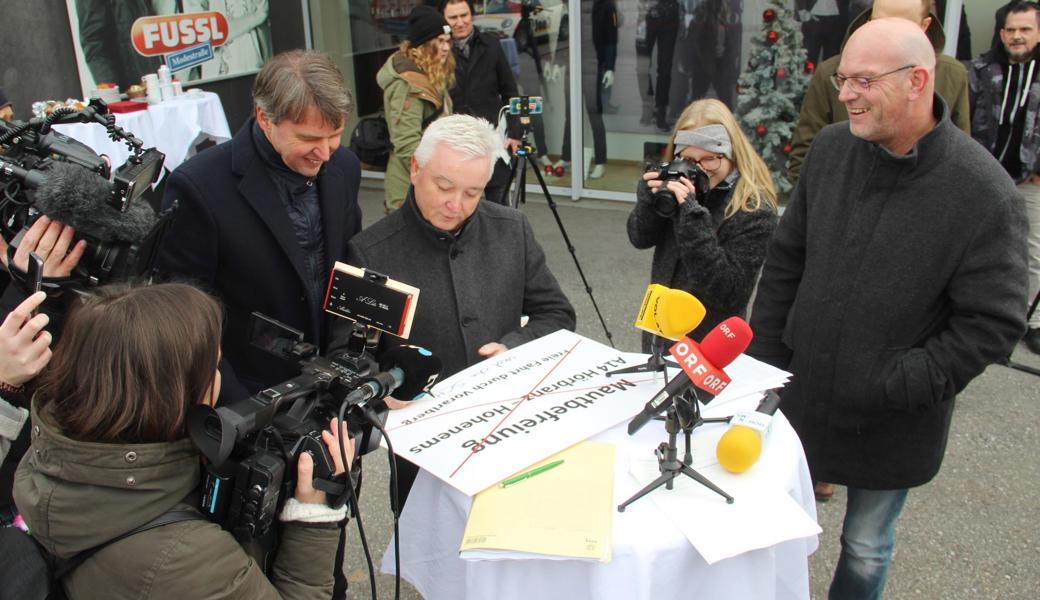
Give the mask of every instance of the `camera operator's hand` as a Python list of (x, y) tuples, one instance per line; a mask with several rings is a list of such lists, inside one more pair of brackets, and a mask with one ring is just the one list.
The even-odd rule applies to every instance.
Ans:
[[(695, 197), (696, 187), (687, 177), (680, 177), (679, 181), (673, 180), (668, 181), (665, 188), (674, 194), (678, 203), (683, 204), (690, 197)], [(659, 179), (659, 171), (648, 171), (642, 175), (652, 194), (656, 194), (665, 182)]]
[[(41, 215), (25, 233), (14, 254), (14, 267), (24, 272), (27, 270), (29, 253), (34, 252), (44, 260), (43, 277), (68, 277), (82, 257), (87, 245), (85, 240), (80, 240), (69, 251), (75, 232), (73, 228), (51, 219), (45, 215)], [(6, 268), (11, 269), (7, 262), (8, 245), (0, 238), (0, 259)]]
[(33, 316), (34, 312), (46, 298), (45, 292), (37, 292), (26, 299), (7, 315), (0, 327), (0, 381), (10, 387), (17, 388), (36, 376), (51, 359), (50, 343), (52, 338), (50, 333), (44, 330), (50, 319), (44, 312)]
[(515, 154), (520, 145), (521, 141), (518, 139), (507, 137), (505, 141), (505, 146), (509, 151), (511, 155)]
[[(329, 429), (322, 432), (322, 439), (326, 445), (331, 456), (335, 467), (334, 475), (339, 475), (349, 470), (353, 460), (355, 449), (355, 441), (349, 437), (346, 421), (337, 427), (338, 419), (332, 418)], [(297, 466), (297, 483), (294, 496), (298, 502), (308, 504), (323, 504), (327, 501), (325, 492), (313, 488), (313, 476), (314, 462), (309, 453), (302, 453), (299, 458)], [(343, 458), (340, 453), (339, 441), (342, 436), (344, 442), (347, 463), (343, 464)]]

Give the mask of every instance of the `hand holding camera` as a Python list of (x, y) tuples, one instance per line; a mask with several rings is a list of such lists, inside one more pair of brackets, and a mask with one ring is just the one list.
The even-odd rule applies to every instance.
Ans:
[[(22, 272), (26, 272), (29, 259), (29, 253), (34, 252), (44, 260), (43, 276), (50, 278), (68, 277), (81, 259), (88, 244), (83, 239), (73, 244), (75, 232), (73, 228), (51, 219), (45, 215), (40, 215), (29, 229), (25, 233), (14, 254), (12, 266)], [(10, 271), (11, 265), (7, 264), (7, 244), (0, 237), (0, 260)]]
[[(337, 476), (348, 471), (351, 467), (354, 455), (354, 440), (349, 437), (346, 421), (337, 426), (339, 420), (333, 416), (328, 430), (322, 431), (321, 438), (325, 444), (334, 464), (335, 469), (332, 475)], [(326, 503), (326, 495), (324, 491), (318, 490), (313, 487), (314, 466), (314, 458), (307, 452), (302, 452), (297, 462), (297, 483), (294, 496), (300, 503), (321, 504)], [(342, 439), (346, 453), (347, 464), (344, 464), (340, 451), (340, 439)]]
[(676, 214), (679, 205), (684, 203), (692, 196), (695, 201), (703, 203), (703, 199), (709, 190), (709, 178), (702, 170), (693, 163), (681, 159), (677, 159), (656, 167), (652, 167), (644, 173), (643, 178), (647, 183), (652, 195), (652, 206), (655, 213), (668, 219)]

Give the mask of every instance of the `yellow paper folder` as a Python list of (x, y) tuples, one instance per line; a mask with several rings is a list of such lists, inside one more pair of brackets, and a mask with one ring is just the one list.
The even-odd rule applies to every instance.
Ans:
[(561, 465), (504, 488), (497, 484), (477, 494), (474, 498), (460, 548), (461, 557), (467, 559), (544, 558), (588, 559), (609, 562), (611, 558), (611, 537), (613, 514), (613, 484), (615, 448), (612, 444), (584, 441), (523, 469), (522, 473), (559, 460), (564, 461)]

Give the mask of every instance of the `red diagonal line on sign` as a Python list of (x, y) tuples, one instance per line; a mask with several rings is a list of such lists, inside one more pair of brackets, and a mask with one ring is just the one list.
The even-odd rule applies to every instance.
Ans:
[[(527, 393), (522, 396), (520, 401), (507, 413), (503, 417), (474, 448), (482, 446), (494, 431), (500, 427), (504, 421), (510, 417), (526, 400), (530, 399), (531, 392), (544, 382), (547, 377), (569, 357), (575, 348), (580, 344), (582, 340), (578, 340), (557, 362)], [(454, 471), (448, 477), (452, 477), (461, 469), (476, 452), (476, 450), (472, 450)]]
[[(455, 409), (442, 412), (427, 416), (420, 420), (414, 421), (406, 425), (399, 425), (395, 427), (387, 428), (388, 433), (397, 429), (430, 421), (442, 417), (450, 416), (455, 413), (467, 411), (485, 406), (529, 399), (530, 393), (526, 395), (501, 399), (496, 399)], [(592, 386), (576, 388), (569, 388), (543, 393), (540, 397), (573, 392), (581, 392), (598, 389), (610, 383)], [(657, 380), (655, 376), (643, 379), (633, 380), (629, 382), (636, 384)]]

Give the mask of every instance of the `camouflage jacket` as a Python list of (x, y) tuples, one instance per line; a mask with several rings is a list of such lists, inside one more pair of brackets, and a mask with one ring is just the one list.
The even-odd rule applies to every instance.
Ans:
[[(972, 60), (968, 66), (970, 111), (972, 116), (971, 128), (973, 137), (992, 153), (994, 154), (998, 136), (999, 120), (1005, 85), (1005, 68), (1006, 59), (1002, 53), (995, 50), (982, 55)], [(1019, 153), (1023, 169), (1019, 181), (1026, 179), (1030, 174), (1040, 173), (1040, 124), (1037, 119), (1040, 108), (1040, 73), (1036, 73), (1031, 81), (1028, 94), (1022, 142)], [(1040, 64), (1036, 70), (1040, 72)], [(1035, 53), (1034, 60), (1038, 60)]]

